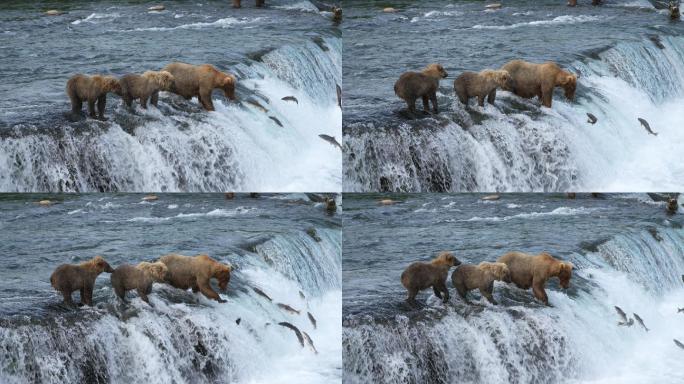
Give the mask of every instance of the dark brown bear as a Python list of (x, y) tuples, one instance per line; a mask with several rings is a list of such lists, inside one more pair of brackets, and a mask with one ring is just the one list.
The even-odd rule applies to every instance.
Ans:
[(168, 71), (145, 71), (142, 75), (134, 74), (129, 74), (124, 76), (119, 80), (121, 87), (121, 96), (124, 102), (128, 107), (132, 107), (132, 101), (139, 98), (142, 109), (146, 109), (148, 98), (151, 104), (157, 107), (159, 91), (171, 91), (173, 84), (174, 78)]
[(153, 282), (163, 283), (167, 277), (168, 269), (166, 265), (160, 262), (148, 263), (150, 262), (142, 262), (135, 266), (125, 264), (120, 266), (115, 269), (111, 276), (111, 282), (116, 295), (124, 302), (126, 302), (125, 295), (128, 290), (137, 290), (138, 294), (143, 301), (151, 305), (147, 295), (151, 293)]
[(503, 89), (510, 91), (523, 98), (531, 98), (538, 97), (541, 101), (542, 105), (550, 108), (552, 104), (553, 91), (555, 87), (562, 87), (565, 92), (565, 97), (570, 100), (574, 99), (576, 88), (576, 84), (577, 76), (562, 69), (554, 62), (548, 62), (541, 64), (530, 63), (522, 60), (514, 60), (505, 64), (502, 69), (508, 71), (511, 77), (511, 83)]
[(510, 82), (510, 76), (508, 72), (504, 70), (493, 70), (487, 69), (478, 73), (467, 71), (463, 73), (454, 80), (454, 89), (457, 96), (462, 103), (467, 106), (470, 97), (477, 97), (479, 107), (484, 105), (485, 96), (489, 104), (494, 104), (497, 87), (505, 87)]
[[(81, 74), (77, 74), (69, 79), (66, 86), (66, 92), (70, 99), (72, 106), (72, 114), (79, 115), (82, 109), (82, 104), (85, 100), (88, 104), (88, 112), (90, 117), (96, 119), (105, 120), (104, 114), (106, 103), (106, 96), (109, 91), (120, 96), (121, 92), (121, 87), (118, 80), (112, 76), (103, 76), (99, 75), (89, 76)], [(95, 102), (97, 102), (98, 116), (95, 112)]]
[(211, 258), (207, 255), (186, 256), (175, 254), (165, 255), (158, 260), (167, 265), (168, 271), (166, 282), (175, 287), (185, 290), (192, 288), (193, 292), (202, 292), (207, 298), (215, 300), (221, 303), (226, 302), (212, 288), (210, 282), (210, 278), (217, 278), (219, 289), (226, 291), (230, 278), (231, 267), (221, 263)]
[(415, 297), (419, 291), (432, 287), (435, 295), (446, 303), (449, 298), (449, 293), (446, 284), (449, 268), (461, 264), (451, 252), (441, 252), (438, 256), (429, 263), (423, 262), (415, 262), (408, 266), (401, 276), (402, 285), (408, 290), (408, 297), (407, 299), (409, 303), (415, 303)]
[[(233, 0), (233, 7), (236, 8), (241, 8), (241, 0)], [(264, 5), (265, 1), (266, 0), (256, 0), (255, 3), (256, 3), (256, 7), (261, 7)]]
[(57, 267), (50, 277), (50, 281), (53, 288), (61, 292), (64, 298), (64, 303), (71, 306), (75, 305), (74, 304), (70, 295), (75, 291), (80, 290), (81, 299), (81, 303), (92, 307), (92, 297), (95, 281), (98, 275), (103, 272), (112, 273), (113, 269), (101, 256), (97, 256), (92, 259), (78, 264), (63, 264)]
[(493, 285), (494, 281), (503, 281), (509, 283), (511, 282), (510, 273), (506, 264), (498, 263), (481, 262), (479, 265), (461, 265), (452, 274), (452, 282), (461, 297), (468, 303), (466, 296), (468, 291), (475, 289), (479, 289), (481, 295), (494, 305), (498, 304), (493, 297)]
[(429, 111), (429, 101), (432, 102), (434, 113), (438, 113), (438, 108), (436, 94), (439, 87), (439, 82), (441, 78), (446, 78), (448, 74), (440, 64), (430, 64), (425, 69), (420, 72), (406, 72), (402, 74), (394, 86), (395, 95), (406, 101), (410, 112), (416, 113), (415, 104), (417, 99), (422, 98), (424, 110), (427, 114)]
[(214, 66), (208, 64), (200, 65), (193, 65), (176, 62), (166, 66), (163, 70), (171, 73), (174, 78), (174, 85), (171, 91), (183, 97), (188, 100), (193, 97), (197, 97), (204, 108), (209, 111), (215, 111), (211, 96), (213, 89), (217, 88), (223, 90), (226, 98), (231, 100), (235, 100), (235, 94), (236, 78), (232, 75), (218, 71)]
[(545, 304), (549, 306), (548, 297), (545, 291), (545, 285), (548, 279), (555, 277), (559, 278), (560, 282), (560, 286), (564, 289), (568, 288), (572, 274), (573, 264), (569, 262), (564, 262), (554, 258), (549, 254), (545, 252), (535, 255), (531, 255), (520, 252), (510, 252), (501, 257), (496, 261), (506, 264), (510, 272), (510, 276), (513, 283), (520, 288), (525, 289), (532, 287), (534, 296)]

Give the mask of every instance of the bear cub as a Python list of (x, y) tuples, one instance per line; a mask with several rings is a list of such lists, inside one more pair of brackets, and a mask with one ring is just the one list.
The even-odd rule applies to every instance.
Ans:
[(481, 262), (479, 265), (469, 265), (471, 264), (462, 265), (452, 273), (452, 282), (461, 297), (468, 303), (466, 296), (469, 290), (479, 289), (481, 295), (494, 305), (498, 304), (492, 295), (494, 281), (502, 281), (507, 283), (511, 282), (510, 272), (506, 264), (502, 263)]
[(415, 262), (408, 266), (401, 276), (401, 283), (408, 291), (408, 302), (414, 304), (416, 295), (420, 291), (432, 287), (435, 295), (446, 303), (449, 299), (449, 293), (446, 284), (449, 268), (460, 265), (460, 261), (450, 252), (440, 252), (437, 257), (430, 262)]

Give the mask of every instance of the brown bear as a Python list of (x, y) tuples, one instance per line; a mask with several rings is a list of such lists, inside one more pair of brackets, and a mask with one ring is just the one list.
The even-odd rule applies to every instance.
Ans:
[(94, 287), (94, 283), (98, 275), (103, 272), (112, 273), (113, 269), (101, 256), (97, 256), (92, 259), (78, 264), (63, 264), (57, 267), (50, 277), (50, 281), (53, 288), (61, 292), (63, 296), (65, 304), (72, 306), (74, 305), (71, 295), (75, 290), (80, 290), (81, 300), (81, 305), (85, 304), (92, 307), (92, 296)]
[(514, 60), (505, 64), (502, 69), (508, 71), (511, 77), (511, 83), (502, 89), (510, 91), (523, 98), (532, 98), (536, 96), (540, 99), (543, 106), (551, 108), (552, 103), (552, 99), (554, 87), (562, 87), (565, 92), (565, 97), (570, 100), (574, 99), (576, 88), (576, 84), (577, 76), (560, 68), (555, 62), (548, 62), (541, 64), (530, 63), (522, 60)]
[(145, 71), (142, 75), (134, 74), (128, 74), (124, 76), (119, 80), (121, 87), (121, 96), (126, 106), (131, 107), (133, 99), (139, 99), (142, 108), (146, 110), (148, 98), (150, 103), (156, 107), (158, 102), (158, 96), (160, 91), (170, 91), (173, 85), (174, 78), (168, 71)]
[(152, 307), (147, 295), (151, 293), (153, 282), (164, 283), (168, 273), (168, 268), (164, 263), (158, 262), (151, 263), (147, 262), (142, 262), (135, 266), (125, 264), (118, 267), (114, 270), (111, 276), (111, 283), (116, 295), (124, 302), (126, 302), (125, 295), (128, 290), (136, 289), (141, 299)]
[[(233, 7), (236, 8), (241, 8), (241, 0), (233, 0)], [(256, 0), (255, 3), (256, 3), (256, 7), (261, 7), (264, 5), (265, 1), (266, 0)]]
[(226, 302), (212, 288), (210, 282), (210, 278), (217, 278), (220, 290), (226, 291), (230, 278), (231, 267), (221, 263), (211, 258), (207, 255), (186, 256), (175, 254), (169, 254), (158, 259), (168, 267), (168, 273), (166, 278), (166, 282), (174, 287), (186, 290), (191, 287), (194, 293), (201, 291), (207, 298), (216, 300), (221, 303)]
[(419, 291), (432, 287), (435, 295), (446, 303), (449, 299), (449, 293), (446, 284), (449, 268), (459, 265), (460, 261), (450, 252), (441, 252), (430, 263), (422, 262), (415, 262), (408, 266), (401, 275), (401, 283), (408, 291), (408, 303), (415, 303), (415, 297)]
[[(77, 115), (81, 114), (83, 100), (88, 102), (88, 112), (90, 117), (95, 119), (106, 120), (104, 114), (106, 103), (106, 96), (109, 91), (121, 96), (121, 86), (118, 80), (112, 76), (103, 76), (99, 75), (89, 76), (81, 74), (77, 74), (69, 79), (66, 86), (66, 92), (70, 99), (72, 106), (72, 114)], [(98, 116), (95, 112), (95, 102), (97, 102)]]
[(452, 282), (461, 297), (468, 303), (466, 296), (468, 291), (475, 289), (479, 289), (481, 295), (494, 305), (498, 304), (492, 295), (494, 280), (503, 281), (509, 283), (511, 282), (510, 272), (506, 264), (500, 263), (481, 262), (479, 265), (472, 265), (468, 264), (459, 266), (452, 274)]
[(510, 74), (504, 70), (496, 70), (486, 69), (478, 73), (467, 71), (458, 76), (454, 82), (454, 90), (460, 101), (467, 106), (470, 97), (477, 97), (479, 106), (484, 106), (485, 96), (487, 96), (487, 100), (489, 104), (494, 104), (497, 86), (502, 88), (507, 86), (510, 80)]
[(573, 264), (569, 262), (564, 262), (554, 258), (549, 253), (543, 252), (537, 255), (531, 255), (520, 252), (510, 252), (497, 259), (498, 262), (506, 264), (509, 269), (512, 282), (520, 288), (525, 289), (532, 287), (534, 296), (546, 305), (549, 305), (548, 298), (544, 288), (547, 280), (553, 277), (558, 277), (560, 281), (560, 286), (564, 289), (568, 288), (572, 274)]
[(215, 111), (211, 96), (213, 89), (218, 88), (223, 90), (226, 98), (232, 100), (236, 100), (235, 93), (236, 80), (235, 76), (221, 72), (213, 66), (208, 64), (198, 65), (193, 65), (177, 62), (166, 65), (163, 70), (171, 73), (174, 78), (174, 82), (171, 92), (178, 94), (188, 100), (196, 96), (204, 108), (209, 111)]
[(434, 113), (438, 113), (438, 108), (436, 94), (439, 87), (439, 82), (441, 78), (445, 78), (449, 75), (440, 64), (430, 64), (420, 72), (407, 72), (403, 73), (394, 85), (395, 94), (406, 102), (411, 113), (415, 113), (415, 103), (418, 98), (422, 98), (423, 102), (424, 112), (429, 113), (429, 101), (432, 102)]

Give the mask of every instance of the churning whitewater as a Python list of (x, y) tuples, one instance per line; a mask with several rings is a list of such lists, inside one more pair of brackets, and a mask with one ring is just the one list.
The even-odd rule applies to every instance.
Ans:
[[(344, 53), (345, 92), (344, 128), (344, 191), (566, 191), (570, 190), (615, 191), (681, 190), (683, 186), (684, 166), (679, 159), (684, 140), (681, 128), (684, 122), (684, 45), (681, 23), (668, 23), (667, 16), (646, 2), (608, 2), (602, 7), (580, 6), (571, 9), (555, 1), (519, 1), (495, 11), (482, 11), (482, 4), (441, 1), (404, 4), (398, 13), (385, 14), (361, 2), (353, 2), (346, 19), (358, 28), (350, 28), (349, 39), (355, 42)], [(467, 111), (454, 94), (453, 79), (463, 72), (498, 67), (515, 58), (539, 63), (551, 60), (579, 76), (575, 102), (568, 101), (557, 90), (552, 108), (542, 108), (536, 99), (524, 99), (500, 90), (495, 105), (471, 105)], [(442, 63), (450, 76), (442, 80), (437, 94), (441, 113), (411, 121), (402, 111), (407, 107), (392, 91), (392, 85), (403, 71), (419, 70), (432, 61)], [(644, 118), (658, 135), (648, 135), (637, 119)], [(588, 123), (586, 112), (599, 118), (595, 125)], [(378, 37), (386, 42), (382, 48), (371, 43)]]
[[(341, 34), (327, 13), (288, 1), (273, 1), (270, 7), (258, 9), (251, 5), (235, 10), (226, 1), (205, 1), (191, 4), (179, 1), (165, 3), (166, 11), (147, 12), (147, 5), (112, 2), (64, 4), (64, 15), (45, 17), (35, 5), (15, 5), (1, 15), (4, 54), (0, 60), (3, 99), (0, 103), (0, 191), (339, 191), (341, 187), (341, 150), (320, 139), (320, 133), (341, 138), (341, 111), (338, 106), (336, 85), (341, 84)], [(136, 103), (132, 112), (123, 107), (120, 97), (108, 95), (106, 122), (90, 120), (72, 122), (63, 115), (71, 108), (64, 90), (67, 79), (76, 73), (122, 75), (160, 69), (173, 61), (212, 65), (237, 77), (236, 101), (226, 100), (222, 92), (213, 92), (215, 112), (205, 112), (196, 99), (187, 101), (169, 92), (162, 92), (158, 108), (143, 109)], [(281, 99), (292, 95), (296, 101)]]
[[(601, 200), (579, 195), (577, 201), (551, 195), (503, 195), (500, 201), (482, 202), (479, 195), (345, 195), (345, 222), (343, 260), (343, 354), (345, 383), (553, 383), (683, 383), (684, 373), (680, 368), (684, 352), (672, 341), (684, 339), (684, 315), (677, 310), (684, 306), (684, 234), (680, 215), (668, 216), (663, 203), (654, 203), (645, 195), (614, 195)], [(546, 307), (534, 300), (530, 292), (496, 281), (493, 294), (500, 305), (490, 304), (475, 291), (469, 294), (472, 305), (464, 304), (448, 279), (452, 295), (446, 306), (429, 289), (418, 295), (418, 306), (412, 307), (405, 302), (406, 291), (398, 280), (403, 269), (414, 260), (430, 260), (438, 250), (451, 250), (461, 262), (472, 264), (493, 260), (513, 249), (531, 253), (546, 251), (575, 265), (569, 289), (563, 292), (554, 278), (545, 287), (552, 307)], [(648, 333), (639, 325), (621, 328), (614, 306), (622, 308), (631, 319), (637, 313), (649, 329)], [(399, 200), (392, 206), (378, 206), (378, 198)], [(499, 218), (503, 220), (469, 220), (475, 217)]]
[[(0, 198), (0, 282), (0, 382), (9, 384), (40, 383), (292, 383), (319, 383), (341, 381), (341, 221), (304, 195), (248, 197), (241, 195), (226, 201), (222, 195), (161, 194), (158, 201), (141, 202), (142, 195), (51, 195), (53, 205), (39, 206), (34, 195), (5, 195)], [(58, 264), (79, 262), (100, 254), (113, 266), (149, 261), (172, 252), (188, 255), (203, 253), (234, 267), (223, 304), (164, 284), (155, 284), (149, 298), (153, 308), (130, 291), (127, 306), (118, 303), (106, 272), (95, 281), (94, 306), (75, 309), (61, 305), (62, 296), (50, 286), (50, 274)], [(313, 346), (301, 346), (294, 332), (280, 324), (287, 321), (310, 336)], [(275, 304), (284, 303), (300, 313), (285, 311)], [(271, 301), (257, 293), (257, 289), (270, 297)]]

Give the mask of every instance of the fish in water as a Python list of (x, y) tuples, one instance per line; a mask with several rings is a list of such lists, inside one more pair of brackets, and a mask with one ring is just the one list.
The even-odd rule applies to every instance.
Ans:
[(295, 309), (290, 306), (286, 304), (281, 303), (277, 303), (277, 306), (291, 313), (298, 314), (300, 314), (300, 311)]
[(315, 329), (317, 328), (317, 324), (316, 320), (313, 315), (309, 312), (307, 312), (308, 317), (314, 328)]
[(649, 123), (646, 120), (642, 118), (638, 118), (638, 120), (641, 124), (646, 130), (649, 134), (657, 136), (659, 134), (651, 130)]
[(633, 313), (633, 315), (637, 322), (648, 332), (649, 330), (645, 325), (642, 319), (635, 313)]
[(500, 199), (500, 195), (489, 195), (481, 198), (481, 200), (486, 201), (493, 201), (498, 200)]
[(342, 91), (341, 87), (337, 84), (336, 85), (336, 89), (337, 95), (338, 105), (341, 109), (341, 101)]
[(299, 294), (302, 299), (306, 299), (306, 298), (303, 292), (302, 292), (300, 289)]
[(283, 127), (282, 123), (275, 117), (271, 116), (268, 117), (281, 127)]
[(627, 322), (618, 322), (619, 327), (620, 326), (624, 326), (631, 327), (634, 323), (634, 319), (630, 318)]
[(294, 331), (298, 339), (301, 346), (302, 347), (304, 347), (304, 339), (301, 332), (300, 331), (297, 327), (288, 322), (281, 322), (277, 324), (290, 329)]
[(269, 111), (264, 107), (259, 103), (259, 102), (255, 100), (250, 99), (245, 101), (248, 103), (256, 107), (262, 111), (262, 112), (266, 113)]
[(235, 319), (237, 320), (235, 321), (237, 325), (240, 325), (241, 321), (241, 318), (237, 318), (239, 319)]
[(678, 308), (678, 312), (676, 313), (680, 313), (684, 312), (684, 308)]
[(586, 113), (588, 117), (588, 123), (593, 124), (594, 124), (598, 121), (597, 120), (596, 116), (590, 113)]
[(673, 339), (675, 344), (679, 347), (683, 349), (684, 349), (684, 344), (683, 344), (679, 341), (675, 339)]
[(314, 345), (312, 340), (308, 334), (304, 331), (302, 331), (302, 335), (303, 335), (306, 342), (315, 354), (319, 354), (318, 353)]
[(298, 104), (298, 99), (293, 96), (288, 96), (281, 98), (281, 100), (286, 101), (293, 101)]
[(339, 142), (337, 142), (336, 138), (333, 136), (331, 136), (323, 134), (319, 134), (318, 136), (327, 142), (334, 146), (338, 146), (341, 150), (342, 148)]
[(620, 307), (616, 306), (614, 307), (620, 317), (623, 323), (628, 321), (628, 319), (626, 314)]
[(252, 287), (253, 291), (258, 294), (264, 297), (270, 301), (272, 301), (272, 299), (264, 292), (258, 288), (254, 287)]

